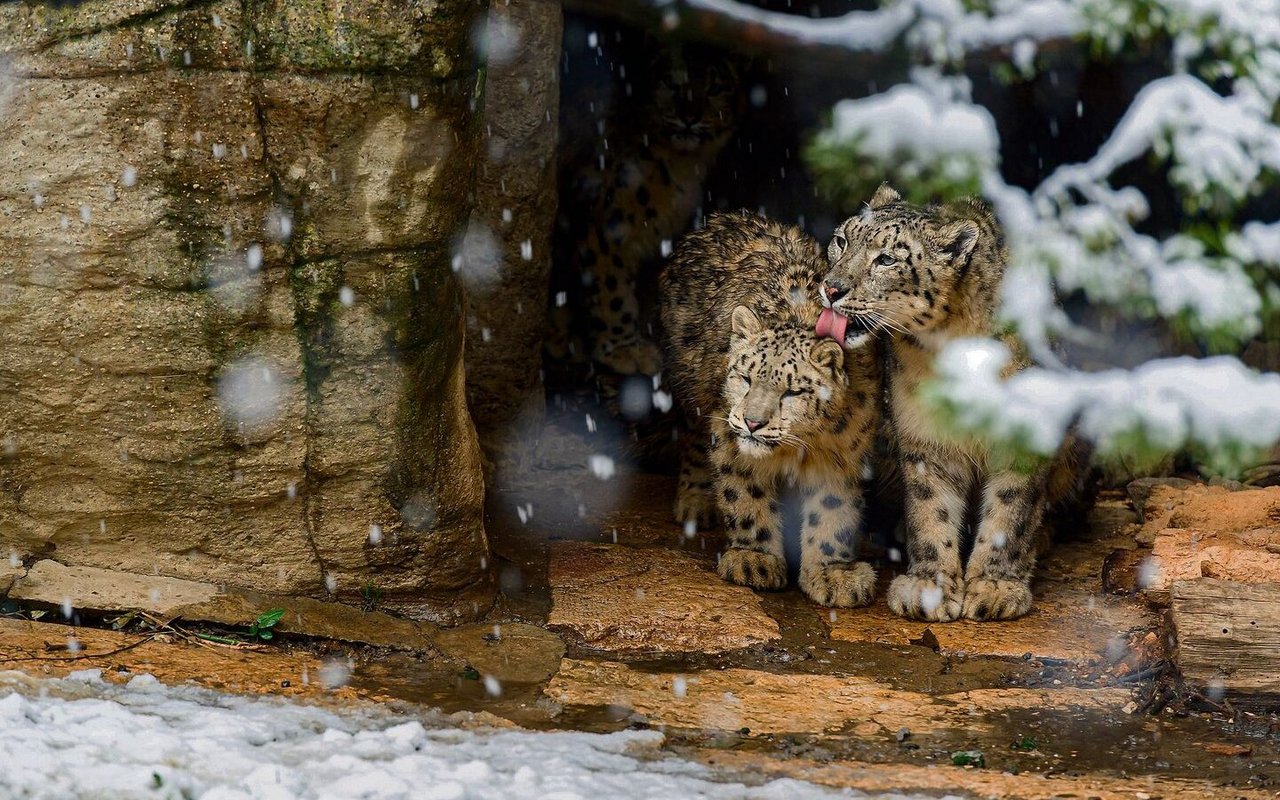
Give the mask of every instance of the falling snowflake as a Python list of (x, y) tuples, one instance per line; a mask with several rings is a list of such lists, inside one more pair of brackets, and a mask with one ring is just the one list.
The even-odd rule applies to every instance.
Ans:
[(616, 466), (614, 460), (608, 456), (600, 454), (596, 454), (589, 457), (588, 462), (588, 466), (593, 475), (601, 480), (608, 480), (615, 476)]

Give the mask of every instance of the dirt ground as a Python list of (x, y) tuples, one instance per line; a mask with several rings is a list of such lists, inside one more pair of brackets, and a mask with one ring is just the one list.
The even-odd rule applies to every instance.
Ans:
[[(599, 731), (652, 726), (666, 731), (669, 749), (743, 778), (784, 775), (871, 792), (898, 790), (978, 796), (1111, 798), (1272, 797), (1280, 795), (1280, 733), (1273, 714), (1237, 711), (1226, 704), (1169, 702), (1156, 691), (1166, 672), (1158, 617), (1137, 599), (1103, 592), (1102, 562), (1116, 550), (1132, 549), (1140, 526), (1126, 497), (1104, 492), (1085, 528), (1061, 543), (1042, 560), (1033, 614), (1016, 622), (925, 625), (891, 616), (882, 600), (870, 609), (832, 611), (814, 605), (793, 589), (763, 595), (725, 584), (714, 575), (715, 534), (686, 533), (670, 519), (672, 481), (619, 466), (608, 480), (584, 467), (589, 453), (581, 439), (552, 440), (537, 460), (497, 477), (489, 512), (500, 596), (484, 622), (429, 634), (430, 646), (417, 653), (284, 636), (278, 644), (252, 648), (219, 646), (170, 629), (143, 635), (10, 618), (0, 620), (0, 668), (51, 676), (96, 667), (115, 680), (146, 670), (166, 682), (192, 681), (228, 691), (282, 694), (325, 703), (364, 698), (407, 708), (432, 707), (472, 722)], [(958, 753), (977, 753), (982, 763), (962, 765)], [(880, 578), (887, 583), (895, 564), (887, 562)]]

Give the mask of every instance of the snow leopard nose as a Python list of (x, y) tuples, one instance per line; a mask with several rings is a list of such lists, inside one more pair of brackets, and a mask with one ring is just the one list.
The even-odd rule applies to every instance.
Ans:
[(848, 289), (837, 284), (828, 282), (824, 282), (823, 286), (823, 290), (829, 302), (833, 304), (843, 297), (848, 294)]
[(744, 422), (748, 430), (753, 433), (763, 427), (767, 422), (767, 420), (760, 420), (744, 417)]

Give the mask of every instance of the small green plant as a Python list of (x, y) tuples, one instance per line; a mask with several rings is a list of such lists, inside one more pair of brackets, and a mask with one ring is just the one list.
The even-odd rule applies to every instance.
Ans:
[(1012, 742), (1010, 746), (1012, 750), (1020, 752), (1029, 752), (1038, 749), (1038, 742), (1032, 737), (1024, 735)]
[(275, 627), (283, 617), (286, 612), (285, 608), (273, 608), (261, 613), (248, 625), (247, 629), (228, 632), (224, 634), (217, 634), (204, 631), (192, 631), (190, 635), (205, 641), (234, 646), (261, 641), (266, 642), (272, 640), (275, 635)]
[(471, 666), (467, 666), (457, 674), (462, 678), (466, 680), (478, 681), (480, 678), (480, 673)]
[(282, 608), (274, 608), (259, 614), (249, 627), (249, 636), (254, 639), (259, 639), (263, 641), (270, 641), (274, 635), (273, 627), (281, 620), (286, 610)]
[(963, 767), (964, 766), (985, 767), (985, 757), (983, 751), (973, 750), (966, 751), (956, 751), (951, 754), (951, 762), (953, 766)]
[(367, 612), (371, 612), (376, 610), (381, 601), (383, 594), (382, 590), (376, 587), (370, 582), (365, 584), (361, 589), (361, 595), (363, 599), (363, 610)]

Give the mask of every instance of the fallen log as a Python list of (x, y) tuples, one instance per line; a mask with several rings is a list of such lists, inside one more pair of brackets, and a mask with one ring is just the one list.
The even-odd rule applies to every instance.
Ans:
[(1210, 578), (1195, 580), (1174, 582), (1171, 588), (1171, 607), (1167, 617), (1174, 661), (1185, 680), (1215, 703), (1225, 697), (1238, 706), (1280, 708), (1280, 583), (1249, 584)]

